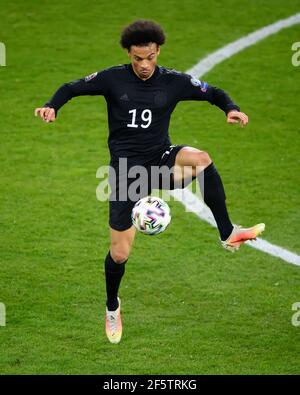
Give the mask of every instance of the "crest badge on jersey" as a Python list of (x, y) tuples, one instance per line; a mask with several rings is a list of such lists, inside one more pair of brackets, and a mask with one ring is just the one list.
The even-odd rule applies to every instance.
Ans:
[(208, 83), (206, 82), (201, 81), (201, 90), (202, 92), (206, 92), (208, 87)]
[(191, 84), (194, 86), (199, 86), (200, 88), (201, 84), (201, 81), (199, 79), (192, 77), (190, 80)]
[(199, 79), (192, 77), (190, 81), (193, 86), (200, 87), (201, 91), (205, 93), (207, 91), (208, 85), (207, 83), (199, 80)]
[(85, 82), (89, 82), (90, 81), (96, 77), (98, 73), (96, 72), (93, 73), (85, 77)]

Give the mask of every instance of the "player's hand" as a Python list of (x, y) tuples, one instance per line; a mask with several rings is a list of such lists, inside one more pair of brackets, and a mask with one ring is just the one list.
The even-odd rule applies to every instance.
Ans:
[(248, 122), (248, 117), (245, 113), (234, 110), (232, 111), (230, 111), (227, 115), (227, 123), (239, 123), (240, 125), (240, 127), (244, 127)]
[(42, 108), (36, 108), (34, 112), (35, 116), (40, 116), (46, 123), (55, 121), (56, 118), (54, 109), (49, 107), (44, 107)]

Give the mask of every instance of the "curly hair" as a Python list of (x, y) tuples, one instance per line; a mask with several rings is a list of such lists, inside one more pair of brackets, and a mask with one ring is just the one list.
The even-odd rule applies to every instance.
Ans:
[(161, 26), (155, 22), (150, 20), (144, 20), (140, 19), (142, 20), (137, 20), (125, 27), (123, 31), (122, 31), (120, 43), (123, 48), (130, 50), (131, 45), (135, 45), (139, 46), (147, 44), (151, 42), (155, 43), (158, 45), (163, 45), (166, 39), (165, 34)]

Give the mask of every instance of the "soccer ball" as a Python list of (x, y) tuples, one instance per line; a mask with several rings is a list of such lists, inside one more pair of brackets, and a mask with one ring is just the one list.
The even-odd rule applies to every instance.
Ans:
[(147, 197), (140, 199), (135, 205), (132, 210), (132, 222), (136, 229), (145, 234), (150, 235), (154, 235), (158, 234), (162, 232), (166, 229), (169, 224), (171, 220), (170, 210), (168, 204), (162, 199), (157, 197), (147, 196)]

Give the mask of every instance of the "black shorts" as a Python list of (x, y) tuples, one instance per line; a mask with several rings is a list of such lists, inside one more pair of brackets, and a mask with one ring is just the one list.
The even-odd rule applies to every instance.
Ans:
[[(138, 164), (144, 168), (142, 170), (144, 183), (139, 182), (141, 178), (141, 174), (136, 166), (139, 166), (128, 159), (126, 167), (124, 164), (127, 159), (121, 158), (110, 163), (110, 175), (109, 179), (111, 190), (109, 205), (109, 223), (110, 227), (116, 230), (121, 231), (128, 229), (132, 226), (131, 212), (134, 205), (140, 199), (151, 194), (152, 189), (161, 189), (170, 190), (183, 187), (174, 183), (174, 174), (171, 170), (175, 164), (176, 155), (185, 145), (170, 145), (167, 149), (160, 153), (154, 159)], [(157, 175), (160, 171), (163, 173)], [(139, 183), (140, 185), (136, 188)]]

